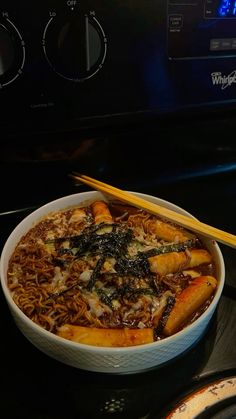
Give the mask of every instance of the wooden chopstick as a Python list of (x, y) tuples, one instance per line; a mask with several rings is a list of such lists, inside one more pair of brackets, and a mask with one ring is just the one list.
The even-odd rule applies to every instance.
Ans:
[(197, 220), (169, 209), (157, 204), (152, 203), (142, 198), (136, 196), (131, 193), (112, 186), (85, 175), (74, 172), (75, 173), (68, 175), (72, 178), (94, 189), (102, 192), (114, 198), (149, 212), (150, 213), (163, 217), (167, 220), (173, 222), (197, 233), (222, 243), (231, 247), (236, 248), (236, 236), (230, 233), (221, 230), (201, 222)]

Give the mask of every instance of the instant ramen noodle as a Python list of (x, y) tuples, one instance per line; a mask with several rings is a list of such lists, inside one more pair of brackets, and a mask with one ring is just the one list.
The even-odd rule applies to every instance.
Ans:
[(139, 345), (163, 339), (174, 334), (196, 320), (206, 309), (213, 299), (217, 286), (217, 282), (214, 261), (211, 254), (196, 235), (172, 223), (131, 206), (116, 202), (97, 201), (83, 207), (75, 207), (53, 212), (45, 216), (22, 237), (15, 249), (8, 266), (8, 285), (14, 302), (31, 320), (47, 330), (66, 339), (97, 346), (106, 346), (113, 347)]

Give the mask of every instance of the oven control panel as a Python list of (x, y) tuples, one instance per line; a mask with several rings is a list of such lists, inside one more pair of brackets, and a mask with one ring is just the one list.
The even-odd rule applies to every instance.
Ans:
[(169, 0), (168, 5), (168, 53), (169, 57), (174, 59), (205, 58), (220, 58), (236, 57), (236, 0)]
[(0, 8), (0, 126), (2, 130), (10, 131), (51, 129), (56, 131), (76, 129), (84, 125), (94, 126), (118, 120), (139, 118), (146, 115), (153, 115), (205, 107), (227, 106), (236, 103), (236, 0), (132, 0), (125, 2), (114, 0), (36, 0), (32, 1), (26, 0), (2, 0)]

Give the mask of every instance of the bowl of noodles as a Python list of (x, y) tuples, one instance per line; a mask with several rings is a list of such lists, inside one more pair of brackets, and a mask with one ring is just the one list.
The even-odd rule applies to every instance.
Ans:
[[(68, 365), (85, 370), (109, 373), (134, 373), (160, 366), (183, 354), (202, 338), (215, 311), (222, 293), (225, 278), (224, 261), (219, 246), (215, 241), (205, 238), (161, 218), (134, 207), (112, 199), (96, 190), (66, 196), (45, 204), (23, 219), (12, 232), (3, 247), (0, 264), (1, 286), (9, 308), (17, 326), (29, 341), (48, 356)], [(183, 214), (192, 217), (188, 212), (170, 202), (143, 193), (131, 192), (135, 195)]]

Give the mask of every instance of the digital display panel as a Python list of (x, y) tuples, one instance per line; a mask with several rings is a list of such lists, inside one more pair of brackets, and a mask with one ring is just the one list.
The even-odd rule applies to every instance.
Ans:
[(217, 10), (217, 16), (222, 17), (235, 17), (236, 19), (236, 0), (220, 0), (219, 3)]

